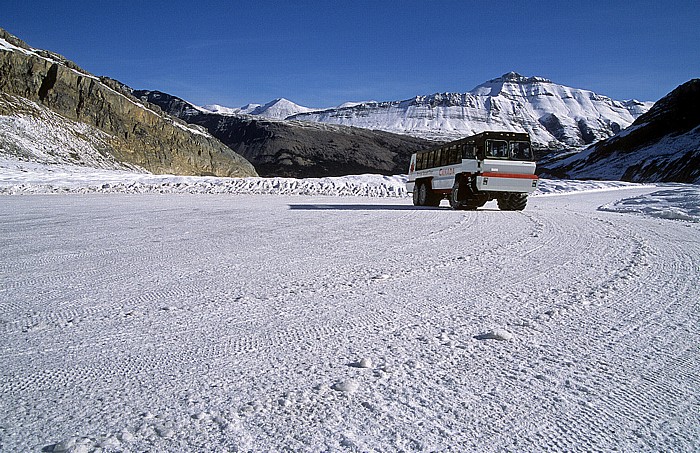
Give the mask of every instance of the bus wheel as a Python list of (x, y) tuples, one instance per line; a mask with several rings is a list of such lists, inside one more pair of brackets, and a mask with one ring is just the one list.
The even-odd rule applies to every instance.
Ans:
[(422, 183), (416, 183), (414, 187), (413, 194), (413, 205), (416, 206), (421, 206), (419, 197), (420, 189), (422, 185)]
[(464, 189), (460, 183), (460, 179), (456, 178), (451, 192), (449, 198), (449, 202), (451, 207), (456, 210), (462, 210), (466, 209), (465, 203), (459, 200), (460, 196), (461, 196), (460, 191), (463, 191)]
[(507, 193), (497, 199), (498, 206), (500, 210), (507, 211), (522, 211), (526, 207), (527, 201), (527, 193)]
[(427, 184), (421, 181), (417, 189), (417, 206), (428, 206), (430, 201), (430, 190)]

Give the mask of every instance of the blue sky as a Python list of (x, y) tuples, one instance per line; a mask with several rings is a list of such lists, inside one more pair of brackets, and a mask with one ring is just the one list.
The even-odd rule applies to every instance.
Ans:
[(448, 91), (464, 92), (489, 79), (510, 71), (545, 77), (557, 83), (590, 90), (618, 99), (657, 100), (680, 84), (700, 74), (700, 1), (535, 1), (498, 2), (425, 0), (421, 1), (293, 1), (109, 1), (10, 1), (0, 12), (0, 26), (34, 46), (62, 54), (95, 75), (107, 75), (137, 89), (159, 89), (200, 105), (214, 103), (236, 107), (250, 102), (265, 103), (280, 96), (310, 107), (334, 106), (346, 101), (406, 99), (416, 95)]

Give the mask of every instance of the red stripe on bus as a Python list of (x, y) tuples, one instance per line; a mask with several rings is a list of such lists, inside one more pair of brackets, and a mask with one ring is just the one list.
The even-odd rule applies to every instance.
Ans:
[(506, 178), (523, 179), (539, 179), (537, 175), (529, 174), (513, 174), (509, 173), (489, 172), (485, 172), (477, 176), (490, 177)]

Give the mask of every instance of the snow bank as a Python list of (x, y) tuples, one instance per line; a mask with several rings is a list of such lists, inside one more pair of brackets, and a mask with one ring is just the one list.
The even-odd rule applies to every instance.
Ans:
[(673, 189), (663, 190), (644, 195), (628, 198), (604, 205), (598, 209), (608, 211), (642, 214), (665, 219), (680, 220), (695, 222), (700, 222), (700, 187), (691, 185), (685, 186), (677, 186), (675, 184)]
[(0, 158), (0, 194), (92, 193), (149, 193), (232, 194), (312, 195), (341, 196), (394, 197), (403, 197), (407, 196), (404, 184), (405, 176), (364, 175), (337, 177), (300, 179), (290, 178), (230, 178), (160, 175), (114, 170), (106, 170), (68, 165), (51, 165)]
[[(155, 175), (150, 173), (106, 168), (102, 169), (66, 164), (48, 164), (6, 157), (0, 159), (0, 194), (94, 193), (180, 193), (203, 194), (260, 194), (283, 195), (391, 197), (409, 197), (405, 187), (406, 175), (383, 176), (370, 174), (335, 177), (298, 179), (274, 177), (228, 178), (163, 175)], [(608, 190), (640, 186), (632, 183), (604, 181), (572, 181), (543, 179), (534, 196), (563, 194), (572, 192)]]

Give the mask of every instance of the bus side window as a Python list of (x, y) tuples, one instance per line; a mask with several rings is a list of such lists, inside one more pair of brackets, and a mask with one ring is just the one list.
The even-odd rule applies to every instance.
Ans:
[(426, 168), (432, 168), (434, 165), (434, 156), (435, 152), (434, 151), (430, 151), (428, 154), (428, 160), (427, 158)]
[(462, 153), (463, 158), (467, 159), (471, 159), (475, 157), (475, 145), (472, 143), (467, 144), (463, 145), (463, 155)]
[(441, 165), (442, 149), (439, 149), (435, 151), (434, 164), (435, 167), (437, 167)]
[(448, 148), (443, 148), (442, 151), (442, 155), (440, 165), (443, 166), (447, 165), (449, 162), (450, 149)]

